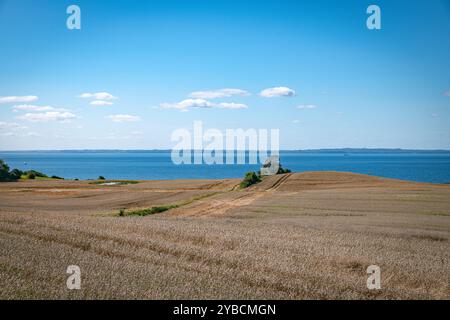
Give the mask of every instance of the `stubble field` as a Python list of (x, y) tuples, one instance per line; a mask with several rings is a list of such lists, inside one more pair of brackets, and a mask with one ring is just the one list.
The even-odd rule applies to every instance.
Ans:
[[(325, 172), (310, 172), (275, 176), (245, 190), (235, 189), (240, 180), (143, 181), (134, 185), (112, 186), (93, 185), (86, 181), (26, 181), (0, 184), (0, 299), (325, 299), (450, 299), (450, 186), (414, 183), (347, 173)], [(130, 210), (182, 203), (180, 207), (150, 216), (117, 216), (120, 209)], [(369, 265), (378, 265), (381, 269), (382, 290), (368, 290), (366, 269)], [(81, 270), (81, 290), (68, 290), (66, 286), (68, 265), (78, 265)]]

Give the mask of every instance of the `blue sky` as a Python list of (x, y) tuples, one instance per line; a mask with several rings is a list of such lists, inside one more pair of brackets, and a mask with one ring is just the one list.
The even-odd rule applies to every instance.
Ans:
[[(279, 1), (51, 1), (0, 0), (0, 150), (41, 149), (165, 149), (173, 147), (170, 137), (173, 130), (181, 128), (192, 129), (194, 120), (202, 120), (205, 128), (231, 129), (236, 128), (279, 128), (281, 149), (334, 148), (347, 147), (441, 149), (450, 149), (450, 1)], [(382, 30), (368, 30), (366, 9), (371, 3), (381, 7)], [(81, 30), (68, 30), (66, 9), (71, 3), (81, 7)]]

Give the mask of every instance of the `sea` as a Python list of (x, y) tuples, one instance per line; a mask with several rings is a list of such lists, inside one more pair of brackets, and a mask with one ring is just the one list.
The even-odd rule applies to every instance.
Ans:
[[(95, 179), (102, 175), (107, 179), (153, 180), (239, 178), (244, 176), (246, 172), (259, 170), (261, 164), (216, 164), (212, 165), (204, 164), (173, 164), (170, 150), (132, 151), (0, 151), (0, 158), (6, 162), (11, 169), (16, 168), (23, 170), (37, 170), (50, 176), (54, 175), (69, 179)], [(389, 178), (394, 178), (413, 181), (437, 183), (450, 183), (450, 152), (441, 151), (431, 152), (383, 152), (377, 151), (371, 152), (331, 151), (280, 151), (280, 161), (283, 167), (295, 172), (316, 171), (334, 171), (360, 173)]]

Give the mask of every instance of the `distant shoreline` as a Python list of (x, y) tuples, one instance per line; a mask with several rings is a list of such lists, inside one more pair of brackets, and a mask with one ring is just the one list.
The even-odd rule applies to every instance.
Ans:
[[(443, 154), (450, 154), (450, 150), (442, 149), (412, 149), (390, 148), (338, 148), (334, 149), (309, 149), (287, 150), (280, 150), (280, 153), (333, 153), (356, 154), (373, 154), (378, 153), (401, 154), (434, 154), (438, 153)], [(113, 152), (122, 153), (151, 153), (170, 152), (173, 150), (167, 149), (114, 149), (68, 149), (64, 150), (0, 150), (0, 153), (19, 153), (24, 152), (59, 153), (109, 153)], [(254, 150), (249, 151), (245, 150), (245, 152), (258, 152)], [(236, 152), (243, 152), (244, 150), (239, 150)], [(222, 150), (225, 152), (228, 150)]]

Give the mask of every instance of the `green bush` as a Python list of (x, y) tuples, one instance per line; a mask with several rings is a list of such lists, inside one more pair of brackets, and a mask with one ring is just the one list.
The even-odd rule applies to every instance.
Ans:
[(99, 176), (97, 180), (105, 180), (105, 177), (101, 176)]
[(8, 165), (1, 159), (0, 160), (0, 182), (16, 181), (21, 178), (20, 177), (24, 173), (17, 169), (12, 170), (11, 172), (9, 171), (10, 169)]
[(54, 175), (52, 175), (51, 178), (53, 179), (64, 180), (64, 178)]
[(14, 169), (10, 171), (10, 169), (8, 165), (1, 159), (0, 160), (0, 182), (16, 181), (23, 177), (26, 178), (30, 179), (34, 179), (37, 177), (47, 178), (47, 175), (44, 174), (40, 172), (33, 170), (29, 170), (24, 172), (18, 169)]
[[(132, 211), (127, 213), (127, 215), (132, 215), (145, 216), (163, 212), (165, 211), (179, 207), (180, 206), (175, 204), (173, 205), (168, 205), (158, 206), (152, 207), (148, 209), (141, 209)], [(119, 216), (123, 216), (124, 214), (125, 213), (120, 211), (119, 214)]]
[(28, 175), (32, 174), (36, 177), (48, 178), (48, 176), (40, 172), (34, 170), (30, 170), (23, 173), (27, 176), (30, 176)]
[(261, 179), (259, 175), (257, 173), (253, 172), (247, 172), (243, 180), (240, 184), (241, 189), (242, 188), (246, 188), (261, 181)]
[(280, 174), (291, 173), (291, 170), (290, 169), (286, 169), (282, 168), (281, 164), (280, 164), (277, 174)]
[(14, 179), (12, 180), (16, 180), (20, 179), (23, 174), (24, 173), (20, 170), (18, 169), (14, 169), (10, 172), (10, 176)]

